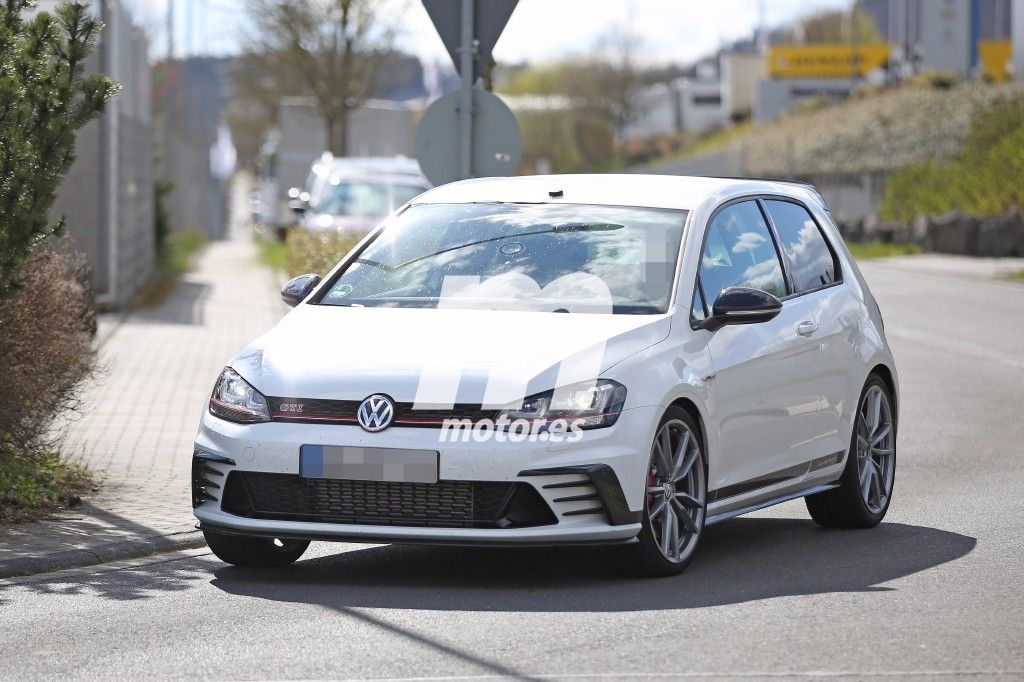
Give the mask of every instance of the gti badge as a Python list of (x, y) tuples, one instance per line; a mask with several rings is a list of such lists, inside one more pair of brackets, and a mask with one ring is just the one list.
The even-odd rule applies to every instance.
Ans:
[(357, 410), (357, 418), (360, 425), (364, 430), (371, 432), (379, 432), (390, 426), (394, 416), (394, 404), (390, 397), (383, 394), (373, 394), (362, 401)]

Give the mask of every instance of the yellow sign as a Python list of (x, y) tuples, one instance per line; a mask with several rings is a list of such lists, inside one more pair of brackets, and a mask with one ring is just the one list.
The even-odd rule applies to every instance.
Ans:
[(848, 44), (780, 45), (770, 47), (768, 55), (768, 72), (772, 78), (839, 78), (862, 77), (886, 64), (891, 52), (890, 44), (876, 44), (860, 45), (855, 48)]
[(981, 63), (982, 72), (985, 77), (995, 82), (1009, 81), (1010, 76), (1008, 65), (1012, 56), (1012, 45), (1010, 41), (978, 41), (978, 56)]

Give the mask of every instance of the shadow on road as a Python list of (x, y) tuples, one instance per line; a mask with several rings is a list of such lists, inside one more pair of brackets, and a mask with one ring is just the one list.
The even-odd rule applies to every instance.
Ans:
[(697, 556), (687, 571), (678, 577), (637, 582), (617, 574), (611, 548), (503, 550), (401, 546), (381, 546), (302, 561), (293, 570), (281, 572), (223, 567), (217, 570), (212, 585), (228, 593), (279, 601), (316, 604), (344, 611), (356, 607), (471, 611), (570, 612), (628, 611), (691, 608), (738, 603), (790, 595), (889, 590), (881, 584), (961, 558), (975, 548), (976, 538), (936, 529), (889, 522), (867, 531), (826, 531), (807, 519), (736, 519), (708, 529)]

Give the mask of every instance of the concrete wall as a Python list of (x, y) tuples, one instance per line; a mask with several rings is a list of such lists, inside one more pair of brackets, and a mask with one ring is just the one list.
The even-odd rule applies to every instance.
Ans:
[(927, 4), (922, 6), (918, 49), (922, 68), (948, 70), (952, 71), (963, 77), (970, 77), (973, 60), (972, 25), (971, 0), (927, 0)]
[[(93, 7), (106, 26), (94, 52), (86, 63), (86, 73), (105, 72), (122, 84), (122, 90), (100, 118), (81, 129), (76, 139), (76, 159), (58, 192), (53, 214), (67, 217), (68, 230), (76, 248), (84, 253), (93, 271), (93, 285), (99, 304), (117, 308), (127, 303), (152, 273), (155, 262), (153, 234), (152, 147), (149, 95), (148, 45), (144, 35), (132, 22), (132, 18), (118, 0), (101, 0), (93, 3)], [(51, 1), (40, 10), (52, 10), (56, 3)]]
[(849, 80), (829, 79), (766, 79), (757, 83), (757, 97), (754, 110), (754, 119), (759, 122), (766, 122), (774, 120), (782, 113), (802, 101), (813, 98), (822, 97), (834, 101), (838, 101), (848, 98), (853, 86)]
[(719, 58), (722, 87), (723, 109), (724, 115), (728, 120), (749, 116), (752, 112), (754, 104), (756, 83), (763, 79), (766, 73), (766, 61), (764, 56), (758, 52), (725, 52)]

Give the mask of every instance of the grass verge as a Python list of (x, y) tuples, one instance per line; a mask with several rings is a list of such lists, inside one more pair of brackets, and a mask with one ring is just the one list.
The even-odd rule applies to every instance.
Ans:
[(876, 241), (871, 242), (849, 243), (847, 245), (852, 255), (859, 260), (865, 260), (897, 256), (914, 255), (920, 253), (921, 248), (918, 244), (908, 243), (888, 243)]
[(175, 275), (180, 275), (189, 270), (193, 257), (208, 243), (209, 239), (204, 233), (194, 230), (172, 231), (168, 236), (159, 259), (161, 267)]
[(1005, 275), (1005, 279), (1013, 281), (1019, 281), (1024, 282), (1024, 270), (1020, 270), (1013, 272), (1011, 272)]
[(283, 271), (286, 266), (287, 254), (288, 252), (285, 243), (277, 239), (260, 238), (256, 241), (259, 249), (259, 256), (261, 261), (275, 271)]
[(4, 457), (0, 462), (0, 523), (28, 521), (42, 517), (56, 510), (73, 507), (81, 501), (81, 495), (95, 489), (95, 484), (85, 467), (64, 462), (56, 452), (46, 452), (32, 458), (14, 457)]
[(135, 305), (143, 308), (156, 306), (163, 302), (173, 289), (178, 277), (190, 269), (193, 259), (210, 242), (206, 234), (195, 230), (183, 230), (169, 233), (157, 258), (157, 266), (156, 271), (149, 281), (136, 294)]

